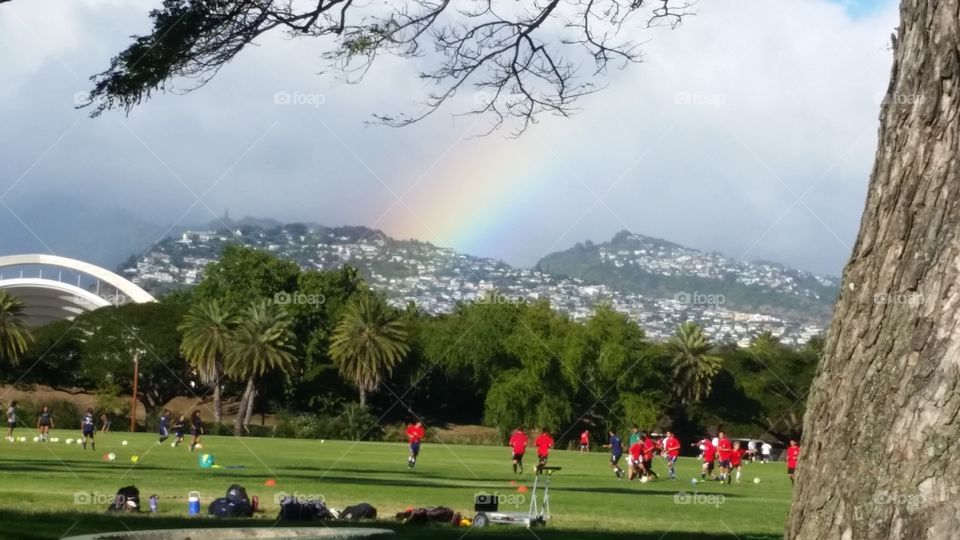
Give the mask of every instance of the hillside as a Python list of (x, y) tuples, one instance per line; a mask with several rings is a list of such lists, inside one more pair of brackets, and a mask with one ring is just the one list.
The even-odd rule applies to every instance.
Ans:
[(554, 275), (581, 279), (586, 282), (604, 285), (616, 290), (652, 297), (685, 299), (690, 302), (710, 301), (732, 310), (758, 313), (812, 322), (824, 325), (828, 322), (838, 293), (839, 279), (788, 268), (773, 262), (743, 262), (715, 253), (707, 253), (662, 240), (621, 230), (610, 241), (597, 244), (590, 242), (580, 243), (569, 249), (547, 255), (536, 264), (537, 270)]

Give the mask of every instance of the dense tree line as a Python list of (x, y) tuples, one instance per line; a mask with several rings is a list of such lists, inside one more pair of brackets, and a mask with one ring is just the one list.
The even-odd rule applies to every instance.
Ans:
[(477, 302), (460, 304), (452, 313), (434, 316), (421, 313), (414, 304), (398, 310), (372, 291), (351, 266), (329, 271), (306, 270), (261, 251), (231, 245), (195, 288), (166, 295), (155, 303), (108, 307), (29, 331), (15, 324), (20, 309), (15, 299), (5, 298), (0, 330), (4, 382), (85, 389), (103, 394), (126, 392), (132, 385), (134, 357), (138, 358), (141, 400), (148, 410), (160, 409), (172, 398), (185, 395), (210, 399), (206, 415), (220, 424), (224, 402), (235, 417), (233, 431), (243, 433), (256, 413), (335, 415), (344, 410), (385, 423), (416, 417), (431, 423), (481, 423), (497, 427), (504, 436), (516, 426), (549, 427), (563, 443), (588, 428), (600, 439), (608, 429), (636, 424), (651, 429), (670, 427), (689, 439), (722, 426), (738, 435), (782, 440), (799, 435), (804, 402), (823, 345), (818, 339), (801, 348), (788, 347), (766, 334), (746, 348), (712, 343), (694, 323), (681, 324), (672, 340), (653, 343), (629, 316), (602, 305), (585, 321), (574, 321), (545, 302), (516, 302), (492, 292)]

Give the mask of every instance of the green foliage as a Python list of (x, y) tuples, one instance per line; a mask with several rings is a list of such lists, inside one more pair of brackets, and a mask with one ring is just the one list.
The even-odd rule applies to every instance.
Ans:
[(0, 361), (4, 361), (12, 365), (16, 365), (20, 357), (32, 341), (31, 332), (26, 328), (24, 316), (25, 305), (22, 301), (5, 291), (0, 290)]
[(408, 351), (407, 334), (402, 320), (396, 310), (387, 305), (381, 296), (370, 293), (361, 296), (349, 304), (342, 318), (334, 330), (330, 346), (330, 354), (342, 374), (359, 388), (361, 406), (365, 405), (365, 394), (376, 390), (384, 378), (389, 376)]
[(711, 392), (713, 378), (722, 366), (722, 358), (708, 353), (714, 348), (700, 326), (690, 322), (679, 325), (676, 333), (668, 342), (667, 347), (672, 358), (672, 367), (677, 395), (682, 404), (695, 404)]
[(216, 299), (236, 308), (243, 308), (252, 302), (268, 299), (272, 300), (283, 293), (293, 293), (296, 289), (299, 270), (295, 262), (279, 259), (267, 252), (236, 245), (229, 245), (223, 251), (218, 261), (205, 267), (203, 280), (195, 289), (196, 299)]

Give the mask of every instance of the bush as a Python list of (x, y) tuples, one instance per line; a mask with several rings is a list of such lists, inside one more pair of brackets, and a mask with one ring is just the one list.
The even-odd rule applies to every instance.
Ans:
[(378, 440), (383, 437), (383, 429), (376, 423), (377, 419), (367, 408), (354, 403), (347, 403), (339, 414), (333, 418), (312, 414), (298, 414), (282, 413), (278, 414), (279, 422), (271, 434), (276, 437), (310, 439)]
[(22, 424), (31, 427), (35, 427), (41, 410), (44, 405), (48, 406), (55, 428), (60, 429), (70, 429), (75, 428), (79, 429), (80, 422), (82, 415), (78, 407), (69, 401), (59, 400), (45, 402), (41, 404), (30, 401), (18, 401), (18, 415)]

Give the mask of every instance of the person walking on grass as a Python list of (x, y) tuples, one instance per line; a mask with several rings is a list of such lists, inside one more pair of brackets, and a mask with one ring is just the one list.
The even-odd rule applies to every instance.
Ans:
[(608, 444), (605, 445), (605, 448), (609, 448), (611, 452), (610, 459), (610, 465), (614, 472), (616, 478), (621, 479), (624, 477), (624, 471), (620, 468), (619, 463), (623, 453), (623, 444), (615, 429), (611, 429), (609, 432)]
[(664, 451), (666, 456), (669, 478), (676, 480), (677, 478), (675, 467), (676, 462), (679, 456), (681, 445), (680, 441), (675, 436), (672, 431), (667, 431), (667, 432), (664, 444)]
[(158, 444), (164, 443), (169, 437), (169, 428), (171, 413), (169, 409), (165, 409), (162, 414), (160, 418), (159, 427), (159, 437)]
[(201, 442), (201, 437), (203, 434), (203, 426), (201, 416), (199, 410), (195, 410), (191, 416), (190, 425), (192, 440), (190, 447), (191, 453), (197, 446), (202, 447)]
[(101, 424), (101, 428), (100, 432), (105, 433), (109, 432), (110, 426), (110, 421), (108, 416), (105, 413), (101, 415), (100, 420)]
[(540, 435), (535, 439), (534, 444), (537, 448), (538, 458), (537, 472), (541, 471), (546, 466), (551, 448), (554, 446), (554, 440), (549, 433), (548, 428), (544, 427)]
[(749, 452), (741, 448), (741, 444), (740, 441), (734, 441), (732, 451), (730, 455), (730, 461), (731, 469), (735, 474), (735, 480), (738, 484), (740, 481), (742, 470), (742, 462), (744, 459), (749, 457)]
[(582, 454), (589, 451), (590, 444), (589, 440), (590, 434), (589, 430), (584, 430), (580, 436), (580, 454)]
[(52, 416), (47, 406), (43, 406), (38, 419), (37, 427), (40, 434), (40, 442), (47, 442), (49, 438), (49, 430), (53, 428), (54, 425)]
[(95, 443), (94, 439), (95, 427), (95, 422), (94, 413), (92, 408), (88, 408), (81, 421), (82, 447), (85, 450), (89, 441), (92, 450), (95, 450)]
[(522, 428), (523, 427), (518, 427), (514, 433), (510, 436), (509, 444), (512, 450), (512, 466), (515, 474), (522, 474), (523, 470), (523, 466), (522, 461), (525, 453), (529, 438)]
[(787, 467), (787, 472), (792, 486), (795, 481), (795, 473), (800, 453), (800, 448), (795, 439), (790, 439), (788, 447), (786, 451)]
[(730, 456), (733, 449), (731, 442), (726, 436), (725, 431), (719, 431), (717, 439), (717, 452), (719, 459), (719, 467), (720, 471), (719, 480), (722, 482), (730, 483), (731, 461)]
[(7, 440), (14, 442), (14, 437), (13, 433), (17, 423), (17, 402), (12, 400), (7, 410), (7, 417), (8, 431), (6, 436)]
[(172, 446), (176, 447), (183, 442), (187, 422), (184, 416), (180, 415), (173, 425), (175, 436), (175, 440)]
[(643, 466), (644, 474), (647, 478), (647, 480), (655, 479), (659, 479), (659, 475), (652, 468), (654, 457), (658, 450), (656, 441), (648, 434), (644, 437), (643, 446)]
[(425, 436), (425, 428), (422, 422), (419, 420), (413, 424), (408, 425), (406, 432), (409, 443), (408, 467), (412, 469), (415, 467), (420, 450), (422, 440)]

